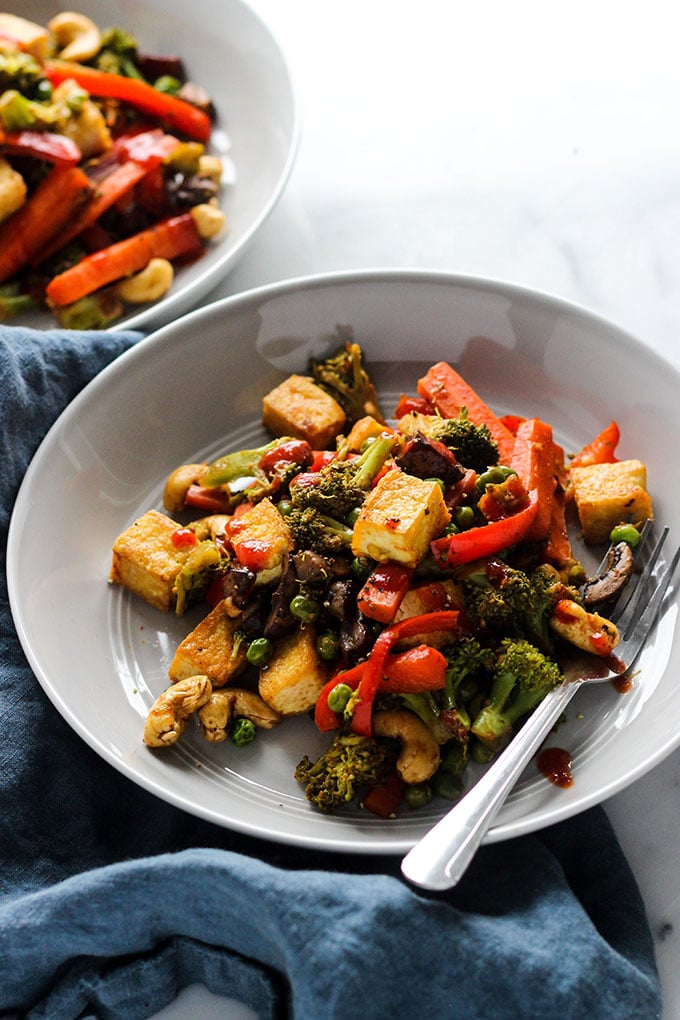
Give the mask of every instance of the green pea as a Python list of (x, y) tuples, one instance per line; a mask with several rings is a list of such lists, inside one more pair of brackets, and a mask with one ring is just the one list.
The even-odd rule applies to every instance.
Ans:
[(443, 494), (447, 490), (444, 482), (441, 478), (435, 477), (431, 477), (426, 479), (426, 481), (433, 482), (437, 484), (440, 488)]
[(475, 516), (473, 508), (469, 506), (459, 506), (454, 512), (453, 519), (456, 526), (462, 530), (466, 530), (472, 527), (475, 522)]
[(352, 690), (350, 686), (340, 682), (333, 687), (329, 693), (327, 699), (328, 707), (333, 711), (339, 713), (343, 712), (352, 694)]
[(327, 632), (322, 634), (317, 638), (316, 647), (317, 653), (322, 660), (330, 662), (337, 658), (340, 648), (339, 639), (333, 632)]
[(320, 609), (318, 602), (314, 599), (308, 596), (300, 594), (296, 596), (291, 600), (289, 608), (292, 615), (301, 622), (306, 623), (311, 622), (318, 616)]
[(254, 723), (248, 719), (241, 717), (236, 719), (231, 731), (231, 740), (236, 746), (241, 747), (250, 743), (256, 738), (256, 728)]
[(488, 469), (487, 471), (478, 476), (476, 483), (476, 488), (478, 492), (483, 492), (487, 485), (491, 485), (502, 484), (510, 475), (517, 474), (512, 468), (501, 465), (497, 465)]
[(292, 501), (287, 499), (282, 499), (276, 504), (279, 512), (284, 518), (290, 514), (294, 508), (294, 505)]
[(610, 541), (614, 543), (625, 542), (632, 548), (636, 547), (640, 540), (640, 533), (634, 525), (630, 524), (620, 524), (611, 530), (610, 537)]
[(407, 785), (404, 792), (404, 799), (407, 805), (410, 809), (415, 810), (422, 808), (430, 802), (432, 798), (432, 790), (429, 784), (425, 783), (419, 784)]
[(267, 665), (271, 659), (273, 652), (273, 647), (272, 643), (268, 638), (260, 637), (250, 642), (246, 654), (247, 661), (252, 665), (258, 667), (262, 667)]

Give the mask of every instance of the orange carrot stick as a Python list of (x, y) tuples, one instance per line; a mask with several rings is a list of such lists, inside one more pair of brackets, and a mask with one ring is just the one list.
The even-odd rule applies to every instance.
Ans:
[(447, 363), (439, 362), (431, 367), (423, 378), (418, 381), (418, 393), (432, 403), (442, 416), (455, 419), (460, 413), (462, 408), (466, 408), (470, 420), (477, 425), (486, 424), (499, 449), (499, 460), (501, 464), (510, 464), (515, 444), (515, 439), (512, 433), (457, 371)]
[(117, 167), (96, 186), (97, 190), (91, 202), (83, 208), (60, 235), (33, 256), (31, 263), (36, 266), (53, 255), (99, 219), (101, 215), (117, 201), (131, 190), (144, 176), (148, 172), (146, 168), (134, 162), (128, 162)]
[(54, 167), (38, 185), (29, 200), (0, 227), (0, 282), (4, 282), (29, 263), (33, 256), (60, 234), (64, 226), (92, 197), (93, 187), (84, 172), (78, 167)]
[(143, 269), (152, 258), (163, 258), (171, 260), (184, 256), (196, 255), (204, 249), (191, 213), (185, 213), (167, 219), (129, 238), (89, 255), (73, 267), (53, 278), (46, 288), (46, 295), (49, 302), (57, 306), (67, 305), (113, 282)]
[(513, 455), (511, 464), (528, 491), (535, 490), (538, 494), (538, 510), (535, 518), (527, 533), (527, 539), (534, 541), (544, 541), (549, 535), (552, 517), (552, 502), (557, 485), (554, 446), (551, 426), (536, 418), (531, 418), (518, 424)]

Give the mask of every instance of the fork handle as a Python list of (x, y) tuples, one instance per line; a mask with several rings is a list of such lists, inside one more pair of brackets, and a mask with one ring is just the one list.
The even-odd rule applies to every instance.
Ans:
[(401, 869), (404, 876), (415, 885), (430, 890), (443, 890), (456, 885), (472, 860), (494, 818), (534, 753), (580, 686), (579, 681), (569, 681), (552, 690), (539, 704), (507, 746), (474, 786), (450, 811), (425, 834), (403, 859)]

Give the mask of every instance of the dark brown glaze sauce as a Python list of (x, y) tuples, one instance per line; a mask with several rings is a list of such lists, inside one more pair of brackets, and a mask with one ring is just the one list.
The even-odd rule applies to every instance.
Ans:
[(548, 747), (541, 750), (536, 757), (536, 764), (540, 772), (549, 780), (556, 785), (563, 788), (571, 787), (574, 781), (571, 768), (572, 762), (571, 755), (567, 750), (557, 747)]

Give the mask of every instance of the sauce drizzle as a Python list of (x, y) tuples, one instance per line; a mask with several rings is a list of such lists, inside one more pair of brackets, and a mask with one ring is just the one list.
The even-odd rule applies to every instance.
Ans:
[(571, 767), (572, 763), (571, 754), (564, 749), (557, 747), (548, 747), (541, 750), (536, 757), (536, 763), (539, 770), (549, 781), (562, 788), (570, 788), (574, 783)]

